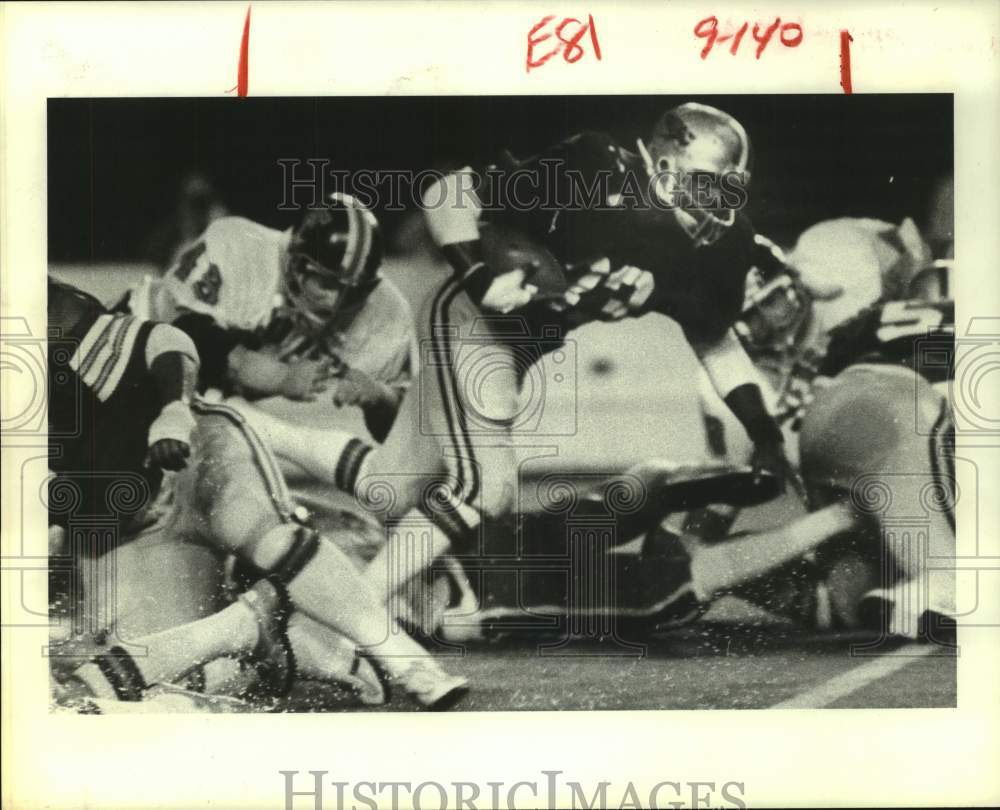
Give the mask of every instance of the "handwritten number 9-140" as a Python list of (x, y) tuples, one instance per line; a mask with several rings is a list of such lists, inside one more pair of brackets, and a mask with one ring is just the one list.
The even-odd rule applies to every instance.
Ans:
[(766, 26), (755, 22), (751, 28), (749, 22), (744, 22), (737, 30), (727, 33), (720, 33), (717, 16), (709, 16), (698, 22), (694, 28), (694, 36), (705, 39), (705, 44), (700, 54), (702, 59), (706, 59), (716, 44), (732, 41), (728, 49), (732, 55), (736, 55), (749, 29), (752, 38), (757, 44), (755, 51), (755, 58), (759, 59), (776, 33), (782, 46), (790, 48), (797, 47), (803, 41), (803, 31), (800, 24), (793, 22), (782, 23), (779, 17)]

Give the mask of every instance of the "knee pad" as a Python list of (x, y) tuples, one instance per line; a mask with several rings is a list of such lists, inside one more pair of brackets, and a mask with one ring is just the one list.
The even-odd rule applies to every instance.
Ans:
[[(244, 585), (263, 577), (268, 577), (287, 587), (301, 572), (317, 553), (320, 541), (319, 533), (311, 527), (295, 523), (283, 523), (266, 532), (252, 547), (249, 558), (244, 565), (237, 568), (237, 577)], [(261, 557), (266, 561), (262, 565)]]

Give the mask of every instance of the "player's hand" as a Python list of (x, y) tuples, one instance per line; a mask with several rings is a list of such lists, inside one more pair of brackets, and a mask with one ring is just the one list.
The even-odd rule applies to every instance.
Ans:
[(180, 400), (174, 400), (166, 405), (150, 427), (148, 437), (149, 452), (147, 457), (149, 465), (166, 470), (175, 471), (185, 468), (190, 454), (190, 437), (195, 425), (195, 421), (188, 405)]
[(500, 275), (495, 278), (483, 298), (481, 304), (483, 308), (502, 313), (507, 313), (526, 305), (538, 292), (537, 286), (524, 283), (531, 273), (537, 271), (537, 266), (533, 263), (524, 269), (516, 269)]
[(328, 357), (317, 360), (306, 360), (294, 359), (285, 364), (286, 370), (280, 389), (280, 393), (287, 398), (298, 401), (314, 401), (328, 389), (333, 359)]
[(149, 461), (150, 465), (164, 470), (175, 471), (185, 468), (190, 454), (190, 444), (173, 439), (163, 439), (154, 443), (149, 449)]
[(333, 402), (338, 407), (349, 406), (368, 407), (389, 400), (393, 395), (392, 390), (384, 384), (375, 380), (359, 369), (350, 368), (344, 374), (339, 381), (333, 396)]

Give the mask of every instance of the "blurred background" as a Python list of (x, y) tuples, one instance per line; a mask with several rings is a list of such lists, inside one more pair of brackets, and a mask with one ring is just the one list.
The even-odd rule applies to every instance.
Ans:
[[(585, 129), (605, 130), (630, 149), (668, 107), (691, 99), (713, 104), (735, 115), (745, 125), (755, 149), (749, 215), (760, 231), (785, 244), (809, 225), (836, 216), (871, 216), (897, 223), (907, 215), (926, 227), (935, 184), (953, 169), (952, 96), (943, 94), (887, 95), (820, 95), (671, 97), (667, 96), (368, 97), (308, 99), (52, 99), (48, 105), (49, 259), (56, 262), (157, 260), (162, 255), (166, 224), (177, 218), (179, 202), (188, 198), (191, 207), (211, 203), (276, 228), (293, 225), (296, 213), (276, 209), (284, 194), (284, 175), (278, 159), (329, 159), (331, 167), (355, 172), (363, 168), (413, 170), (492, 162), (506, 148), (519, 157), (534, 154), (553, 142)], [(379, 211), (384, 227), (395, 233), (405, 219), (404, 213)]]
[[(788, 248), (810, 224), (837, 217), (871, 217), (897, 224), (911, 216), (932, 245), (951, 239), (952, 95), (850, 95), (767, 96), (583, 96), (182, 99), (51, 99), (48, 106), (48, 243), (50, 271), (111, 301), (145, 274), (160, 272), (182, 246), (218, 216), (240, 215), (281, 230), (295, 224), (298, 213), (278, 209), (287, 191), (281, 160), (325, 159), (337, 170), (419, 170), (491, 163), (506, 149), (522, 158), (583, 129), (604, 130), (630, 150), (666, 109), (689, 99), (718, 106), (741, 119), (753, 142), (753, 175), (748, 213), (758, 230)], [(593, 324), (573, 334), (568, 369), (540, 368), (541, 423), (525, 440), (557, 449), (541, 466), (615, 470), (655, 455), (691, 462), (707, 455), (693, 356), (671, 322), (657, 314), (613, 325)], [(415, 305), (446, 270), (428, 246), (418, 212), (376, 209), (392, 247), (385, 271)], [(349, 415), (331, 412), (328, 402), (316, 420), (351, 423)], [(732, 422), (725, 427), (739, 456), (741, 430)]]

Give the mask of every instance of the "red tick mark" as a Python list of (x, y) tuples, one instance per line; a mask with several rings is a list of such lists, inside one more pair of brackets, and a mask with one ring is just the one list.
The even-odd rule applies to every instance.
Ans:
[(246, 97), (248, 94), (248, 60), (251, 7), (248, 5), (244, 23), (239, 56), (238, 73), (237, 92), (239, 97)]
[(854, 40), (846, 29), (840, 32), (840, 66), (841, 78), (840, 83), (845, 94), (852, 94), (851, 56), (850, 51), (850, 43)]

